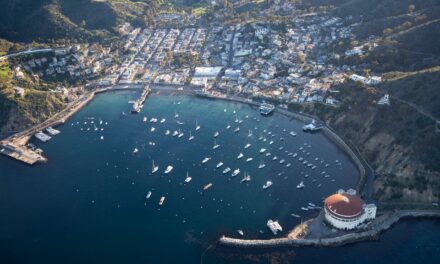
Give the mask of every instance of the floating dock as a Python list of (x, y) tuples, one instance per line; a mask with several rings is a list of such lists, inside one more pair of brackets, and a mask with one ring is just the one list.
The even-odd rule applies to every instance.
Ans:
[(133, 108), (131, 112), (134, 113), (139, 113), (141, 110), (145, 101), (148, 96), (150, 92), (150, 89), (148, 85), (145, 85), (141, 95), (140, 98), (133, 103)]

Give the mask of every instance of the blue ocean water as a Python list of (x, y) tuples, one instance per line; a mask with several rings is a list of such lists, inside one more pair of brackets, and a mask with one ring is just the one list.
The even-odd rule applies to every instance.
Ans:
[[(430, 233), (436, 240), (420, 231), (426, 226), (431, 229), (439, 226), (434, 222), (404, 222), (385, 234), (381, 241), (333, 249), (303, 249), (262, 252), (245, 252), (216, 247), (216, 240), (222, 235), (238, 236), (237, 230), (242, 229), (248, 238), (271, 238), (266, 226), (267, 219), (278, 219), (285, 230), (293, 228), (302, 219), (291, 217), (291, 213), (299, 214), (305, 219), (314, 215), (317, 211), (303, 211), (299, 208), (310, 202), (320, 205), (324, 197), (342, 188), (354, 187), (358, 179), (358, 172), (347, 156), (322, 135), (303, 133), (300, 122), (281, 115), (262, 117), (255, 108), (241, 104), (171, 95), (153, 95), (149, 97), (141, 113), (137, 115), (128, 114), (131, 106), (127, 103), (140, 95), (135, 92), (115, 92), (100, 95), (88, 106), (59, 128), (62, 133), (47, 143), (33, 142), (44, 150), (50, 162), (32, 167), (26, 166), (4, 157), (0, 157), (0, 259), (5, 263), (191, 263), (202, 261), (206, 263), (241, 263), (267, 261), (266, 257), (278, 257), (288, 262), (297, 260), (301, 263), (321, 262), (326, 259), (347, 260), (360, 255), (369, 255), (359, 260), (383, 260), (390, 255), (389, 261), (399, 260), (403, 263), (411, 258), (400, 252), (401, 248), (412, 247), (416, 255), (438, 253), (438, 247), (427, 244), (438, 240), (439, 233)], [(184, 132), (181, 138), (165, 135), (165, 130)], [(314, 171), (298, 160), (299, 156), (317, 166)], [(253, 178), (250, 182), (240, 183), (245, 171)], [(262, 186), (268, 179), (274, 183), (271, 188), (263, 191)], [(158, 173), (151, 173), (153, 159), (159, 167)], [(221, 147), (212, 150), (216, 130), (220, 135), (214, 141)], [(306, 188), (297, 191), (296, 186), (302, 180)], [(175, 167), (171, 173), (163, 174), (168, 165)], [(185, 185), (184, 180), (188, 172), (193, 180)], [(414, 236), (401, 232), (402, 228), (414, 231)], [(231, 174), (237, 167), (242, 172), (234, 178)], [(266, 148), (271, 156), (260, 153), (260, 148)], [(200, 164), (204, 157), (212, 157), (208, 163)], [(158, 203), (161, 196), (167, 197), (161, 207)], [(221, 160), (225, 164), (219, 169), (214, 168)], [(214, 184), (207, 191), (202, 188), (209, 183)], [(264, 161), (266, 168), (258, 169), (259, 163)], [(226, 174), (221, 173), (227, 166), (232, 170)], [(289, 136), (290, 130), (298, 133), (296, 137)], [(235, 158), (241, 152), (245, 155), (241, 160)], [(157, 118), (159, 122), (151, 123), (151, 118)], [(196, 121), (202, 128), (196, 131)], [(188, 141), (191, 132), (195, 140)], [(298, 153), (295, 159), (289, 153)], [(408, 242), (401, 245), (395, 240)], [(146, 199), (149, 190), (153, 195)], [(248, 142), (252, 147), (244, 149)], [(378, 254), (366, 254), (372, 250)], [(390, 257), (398, 253), (400, 258)], [(425, 257), (425, 262), (434, 259)], [(254, 160), (245, 162), (250, 156)], [(240, 132), (233, 132), (239, 126)]]

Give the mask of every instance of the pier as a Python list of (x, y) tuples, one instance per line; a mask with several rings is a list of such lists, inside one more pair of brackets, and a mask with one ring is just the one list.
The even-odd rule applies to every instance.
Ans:
[(142, 93), (139, 99), (134, 102), (133, 105), (132, 113), (139, 113), (141, 110), (145, 101), (151, 90), (150, 89), (148, 85), (145, 85), (143, 89)]
[(226, 246), (233, 247), (255, 249), (281, 247), (313, 247), (334, 247), (367, 240), (377, 239), (380, 234), (402, 219), (409, 218), (440, 218), (440, 210), (401, 210), (399, 211), (385, 212), (370, 223), (368, 228), (357, 231), (355, 231), (336, 236), (307, 238), (298, 238), (295, 236), (289, 236), (280, 238), (266, 239), (241, 239), (222, 236), (219, 240), (219, 244)]

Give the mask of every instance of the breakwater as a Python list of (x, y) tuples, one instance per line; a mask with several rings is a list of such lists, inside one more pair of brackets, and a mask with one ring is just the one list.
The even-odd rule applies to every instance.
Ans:
[(245, 248), (262, 248), (285, 247), (300, 247), (305, 246), (326, 247), (339, 246), (362, 241), (374, 239), (377, 239), (380, 234), (402, 219), (409, 218), (440, 218), (440, 210), (402, 210), (400, 211), (388, 212), (372, 221), (368, 230), (364, 231), (350, 233), (335, 237), (311, 238), (303, 238), (299, 239), (286, 237), (263, 240), (251, 240), (232, 238), (224, 236), (219, 239), (219, 243), (225, 246)]

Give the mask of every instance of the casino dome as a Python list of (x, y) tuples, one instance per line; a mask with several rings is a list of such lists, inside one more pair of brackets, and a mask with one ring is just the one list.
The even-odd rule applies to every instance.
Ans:
[(345, 193), (338, 193), (330, 196), (325, 199), (324, 205), (328, 212), (333, 215), (340, 218), (349, 219), (356, 218), (363, 214), (364, 208), (363, 210), (364, 202), (360, 197), (352, 195)]

